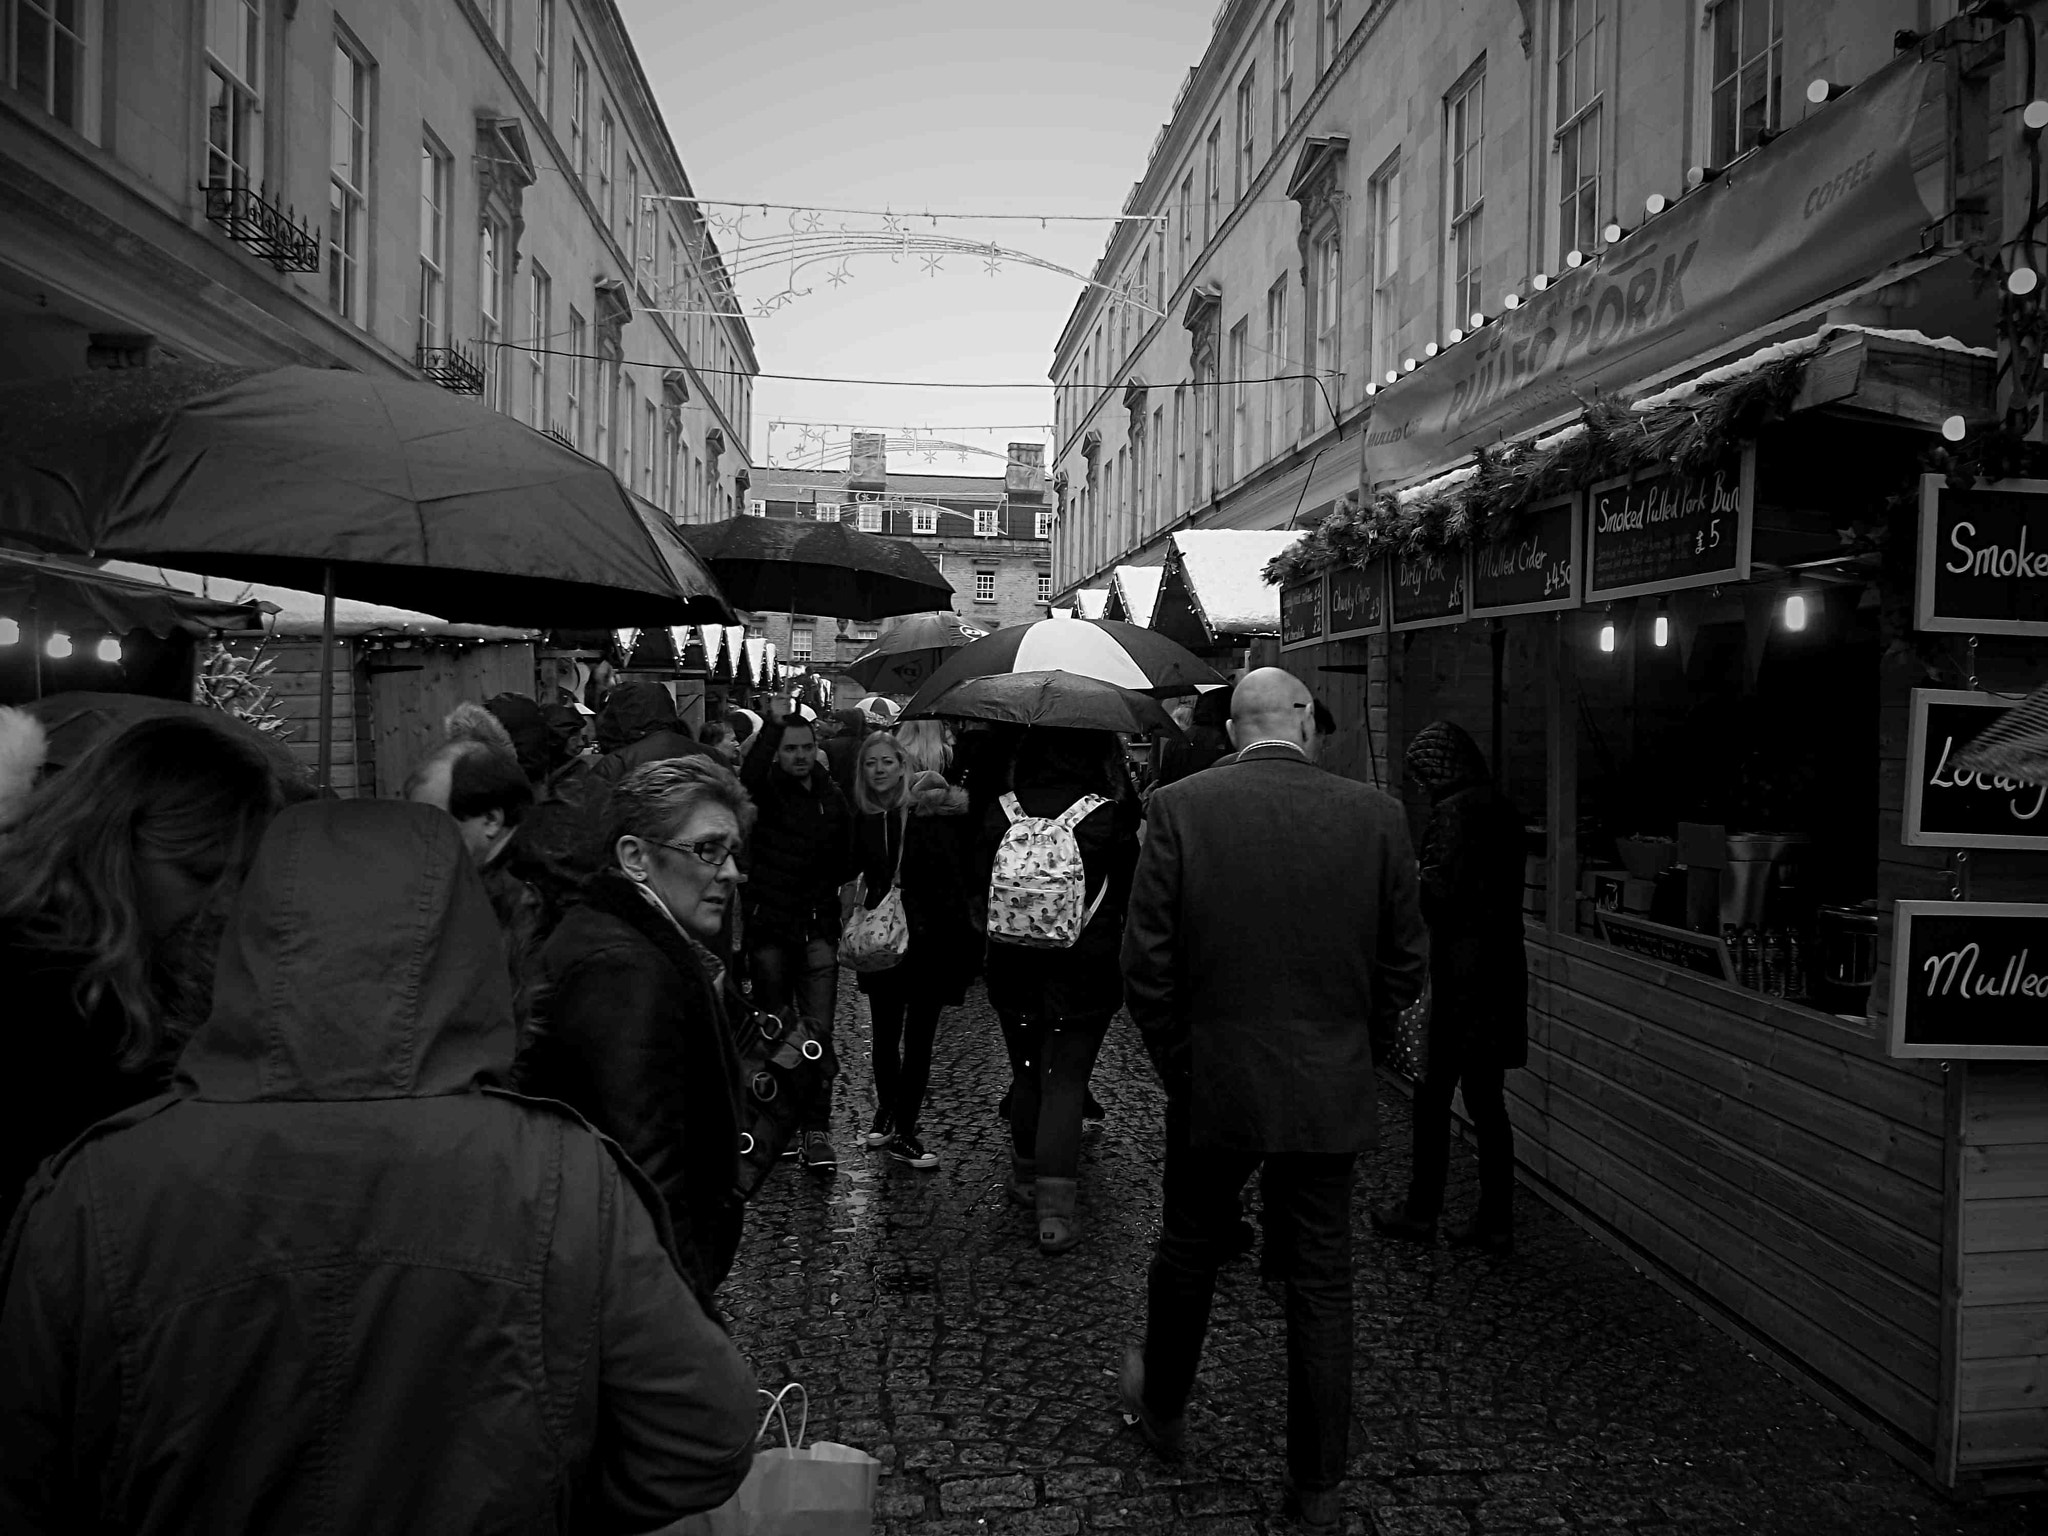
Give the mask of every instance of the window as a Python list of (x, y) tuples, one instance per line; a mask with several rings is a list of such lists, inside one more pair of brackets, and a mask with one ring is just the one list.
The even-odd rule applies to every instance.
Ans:
[(1249, 318), (1238, 321), (1229, 334), (1226, 366), (1230, 373), (1228, 386), (1231, 416), (1223, 469), (1218, 485), (1227, 484), (1249, 471), (1252, 461), (1249, 399), (1252, 387), (1245, 382), (1251, 373), (1249, 350)]
[[(1368, 377), (1379, 381), (1397, 366), (1396, 349), (1399, 315), (1398, 295), (1400, 226), (1400, 179), (1398, 157), (1394, 157), (1373, 177), (1368, 187), (1368, 210), (1370, 234), (1371, 294)], [(1453, 315), (1452, 324), (1462, 327), (1466, 319)]]
[(748, 498), (745, 504), (744, 515), (752, 517), (765, 518), (767, 514), (767, 503), (766, 499)]
[(974, 572), (974, 600), (978, 602), (994, 602), (996, 595), (996, 571), (979, 569)]
[(938, 510), (930, 507), (913, 507), (911, 511), (911, 533), (929, 535), (938, 533)]
[(1234, 187), (1234, 203), (1242, 200), (1249, 190), (1255, 177), (1257, 164), (1255, 152), (1256, 121), (1255, 117), (1256, 65), (1247, 68), (1236, 90), (1236, 145)]
[(642, 424), (640, 444), (640, 477), (642, 494), (651, 502), (658, 501), (656, 478), (657, 465), (656, 446), (660, 439), (659, 418), (659, 404), (650, 397), (642, 406)]
[[(653, 194), (654, 180), (651, 170), (649, 176), (649, 197), (637, 206), (640, 229), (636, 249), (635, 280), (642, 283), (648, 292), (656, 291), (660, 274), (656, 266), (657, 254), (657, 205)], [(641, 271), (639, 264), (641, 257), (645, 262), (645, 272)]]
[[(261, 175), (258, 117), (261, 105), (262, 26), (260, 0), (209, 0), (207, 21), (208, 109), (207, 179), (211, 187), (245, 188), (260, 185)], [(16, 16), (17, 32), (45, 6), (43, 0), (24, 1)], [(22, 86), (27, 65), (26, 51), (16, 38), (15, 79)], [(60, 0), (47, 0), (50, 6), (60, 5)]]
[[(1147, 440), (1151, 459), (1150, 471), (1152, 484), (1151, 501), (1155, 525), (1166, 520), (1168, 516), (1164, 495), (1165, 489), (1162, 474), (1164, 423), (1164, 405), (1154, 409), (1151, 427)], [(1141, 533), (1149, 533), (1150, 529), (1141, 529)]]
[(587, 181), (588, 169), (587, 113), (588, 107), (588, 70), (579, 48), (572, 44), (572, 94), (570, 113), (571, 160), (579, 180)]
[(870, 621), (860, 621), (853, 624), (851, 630), (851, 637), (857, 644), (872, 645), (879, 639), (879, 625)]
[(1338, 230), (1332, 227), (1325, 230), (1313, 243), (1311, 251), (1311, 273), (1314, 283), (1314, 368), (1328, 390), (1333, 403), (1341, 402), (1342, 256)]
[(1036, 601), (1042, 604), (1050, 602), (1052, 594), (1052, 575), (1047, 571), (1042, 570), (1036, 573)]
[(537, 0), (533, 41), (535, 96), (543, 120), (551, 117), (552, 56), (555, 0)]
[(790, 653), (792, 663), (801, 665), (809, 663), (812, 659), (815, 641), (815, 627), (810, 624), (792, 624), (790, 631)]
[(1177, 283), (1185, 279), (1190, 269), (1193, 251), (1193, 193), (1194, 173), (1190, 170), (1182, 180), (1179, 193), (1178, 220), (1179, 230)]
[(662, 426), (662, 472), (665, 478), (663, 502), (672, 524), (681, 518), (680, 494), (682, 482), (679, 478), (679, 460), (682, 455), (680, 413), (679, 409), (671, 408), (664, 412)]
[(1469, 325), (1469, 315), (1483, 310), (1481, 249), (1484, 175), (1484, 69), (1476, 71), (1445, 100), (1445, 127), (1448, 234), (1446, 249), (1446, 302), (1448, 309), (1442, 328)]
[[(1152, 290), (1152, 258), (1149, 250), (1141, 255), (1139, 267), (1137, 297), (1148, 309), (1158, 307), (1158, 301)], [(1152, 318), (1149, 314), (1142, 315), (1139, 322), (1141, 334)]]
[(595, 364), (595, 388), (592, 456), (609, 467), (613, 465), (613, 427), (615, 423), (619, 380), (619, 366), (616, 352), (606, 348), (606, 354)]
[(1174, 406), (1172, 479), (1169, 505), (1174, 509), (1169, 517), (1178, 517), (1183, 487), (1192, 485), (1188, 473), (1184, 432), (1186, 421), (1185, 386), (1176, 386), (1173, 399)]
[(1322, 9), (1321, 20), (1318, 30), (1317, 57), (1317, 72), (1319, 77), (1326, 68), (1335, 63), (1342, 46), (1342, 0), (1321, 0)]
[(1034, 517), (1034, 537), (1038, 539), (1049, 540), (1052, 535), (1054, 516), (1051, 511), (1038, 511)]
[(1712, 13), (1713, 41), (1710, 56), (1711, 162), (1722, 165), (1760, 142), (1760, 135), (1777, 130), (1781, 118), (1782, 0), (1719, 0)]
[(616, 469), (618, 480), (629, 489), (635, 487), (635, 435), (637, 428), (637, 389), (632, 377), (622, 373), (619, 384), (623, 408), (617, 419), (618, 430), (616, 434), (619, 459)]
[(661, 294), (661, 305), (677, 308), (697, 308), (694, 303), (686, 302), (682, 290), (680, 247), (675, 232), (671, 229), (665, 232), (666, 270), (666, 284)]
[(857, 514), (857, 526), (859, 531), (871, 533), (880, 533), (884, 531), (884, 513), (879, 505), (868, 504), (860, 507)]
[(974, 532), (977, 537), (997, 537), (1002, 533), (1000, 509), (982, 509), (974, 512)]
[(1204, 179), (1203, 242), (1204, 248), (1213, 236), (1220, 219), (1221, 165), (1221, 123), (1213, 124), (1205, 142), (1204, 159)]
[(495, 223), (486, 219), (480, 228), (478, 276), (478, 338), (482, 349), (485, 380), (483, 403), (493, 409), (504, 409), (504, 383), (501, 353), (504, 270), (503, 233)]
[(568, 312), (567, 328), (569, 357), (565, 385), (566, 432), (573, 444), (581, 451), (585, 448), (584, 402), (588, 372), (588, 326), (583, 317), (572, 306)]
[(509, 0), (481, 0), (481, 7), (484, 13), (488, 28), (493, 35), (503, 38), (506, 21), (506, 12)]
[[(1261, 373), (1271, 375), (1296, 371), (1286, 366), (1288, 310), (1288, 280), (1284, 274), (1268, 291), (1266, 298), (1264, 357)], [(1269, 460), (1292, 435), (1287, 419), (1287, 383), (1269, 382), (1259, 387), (1262, 399), (1261, 456)]]
[(1273, 142), (1277, 146), (1292, 121), (1294, 60), (1296, 41), (1293, 3), (1289, 0), (1278, 12), (1273, 25), (1273, 73), (1274, 83), (1272, 135)]
[(602, 220), (608, 231), (616, 228), (613, 196), (614, 156), (614, 127), (609, 108), (600, 106), (597, 153), (598, 204)]
[(1120, 365), (1129, 355), (1132, 280), (1127, 276), (1123, 284), (1123, 292), (1115, 301), (1117, 316), (1117, 357)]
[(368, 141), (367, 66), (337, 38), (332, 57), (330, 196), (327, 249), (330, 304), (340, 316), (358, 325), (364, 324), (365, 199), (370, 150)]
[[(96, 37), (98, 7), (94, 0), (17, 0), (14, 7), (11, 85), (34, 100), (51, 118), (91, 136), (92, 126), (86, 106), (95, 85), (87, 61)], [(256, 26), (253, 7), (239, 2), (227, 7), (216, 0), (212, 11), (233, 11), (232, 24), (239, 26), (244, 12), (248, 12), (247, 25)], [(245, 50), (248, 73), (239, 78), (253, 90), (256, 52), (252, 40)], [(209, 49), (215, 46), (214, 25), (209, 26)], [(220, 43), (232, 46), (233, 39), (223, 38)]]
[(820, 522), (837, 522), (841, 520), (842, 512), (842, 504), (838, 502), (818, 500), (813, 505), (813, 520)]
[(418, 345), (423, 348), (440, 348), (446, 344), (446, 322), (447, 204), (449, 184), (449, 159), (431, 139), (424, 139), (421, 152), (420, 243), (421, 286)]
[(1557, 105), (1555, 145), (1558, 206), (1556, 265), (1562, 269), (1566, 252), (1592, 252), (1599, 236), (1601, 199), (1602, 55), (1605, 0), (1557, 0)]
[(1113, 550), (1120, 551), (1129, 544), (1129, 528), (1132, 498), (1132, 471), (1135, 461), (1126, 447), (1118, 447), (1113, 482), (1112, 518), (1113, 522), (1111, 545)]
[(745, 638), (749, 640), (766, 640), (766, 629), (759, 625), (749, 624), (746, 628)]
[(637, 283), (640, 251), (640, 223), (639, 212), (640, 202), (639, 169), (628, 156), (626, 170), (626, 225), (624, 230), (627, 253), (627, 270)]
[(527, 339), (531, 349), (527, 355), (529, 420), (536, 428), (545, 430), (549, 424), (549, 354), (551, 319), (551, 278), (538, 262), (529, 261), (527, 289)]

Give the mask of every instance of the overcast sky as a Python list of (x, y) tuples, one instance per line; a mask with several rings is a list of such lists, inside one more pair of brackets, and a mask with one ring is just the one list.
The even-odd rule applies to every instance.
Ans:
[[(815, 205), (1042, 214), (1119, 212), (1187, 70), (1199, 60), (1216, 7), (1207, 0), (753, 0), (739, 6), (696, 0), (618, 0), (697, 196)], [(1009, 390), (879, 388), (760, 380), (755, 387), (752, 462), (789, 464), (819, 445), (771, 422), (850, 423), (891, 433), (929, 425), (938, 437), (1000, 450), (1007, 440), (1049, 440), (1051, 349), (1080, 289), (1074, 279), (1007, 262), (992, 276), (981, 259), (951, 254), (929, 275), (920, 256), (859, 255), (845, 261), (841, 285), (828, 280), (838, 264), (744, 276), (740, 289), (750, 304), (789, 286), (815, 290), (751, 324), (762, 371), (887, 379), (1042, 382)], [(1000, 245), (1085, 273), (1103, 248), (1108, 223), (905, 221), (907, 228)], [(944, 454), (931, 465), (921, 455), (891, 454), (892, 471), (998, 472), (997, 459)], [(787, 214), (748, 214), (745, 233), (787, 232)], [(821, 227), (881, 228), (879, 221), (827, 218)]]

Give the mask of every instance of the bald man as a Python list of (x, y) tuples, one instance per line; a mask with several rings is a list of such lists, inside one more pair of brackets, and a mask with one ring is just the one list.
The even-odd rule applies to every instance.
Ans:
[(1263, 1163), (1269, 1257), (1282, 1270), (1288, 1322), (1288, 1510), (1309, 1531), (1340, 1529), (1352, 1375), (1351, 1195), (1356, 1155), (1375, 1141), (1374, 1042), (1421, 990), (1426, 958), (1415, 862), (1402, 809), (1388, 795), (1314, 767), (1315, 701), (1300, 679), (1274, 667), (1250, 672), (1233, 693), (1228, 728), (1236, 757), (1154, 792), (1121, 951), (1128, 1006), (1168, 1093), (1162, 1229), (1149, 1278), (1145, 1344), (1128, 1352), (1119, 1384), (1127, 1418), (1156, 1452), (1172, 1458), (1182, 1451), (1184, 1409), (1198, 1366), (1219, 1264), (1236, 1254), (1241, 1191)]

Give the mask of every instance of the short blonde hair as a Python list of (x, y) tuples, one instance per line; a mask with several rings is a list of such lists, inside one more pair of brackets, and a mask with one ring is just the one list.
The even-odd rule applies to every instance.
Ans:
[(925, 772), (946, 773), (951, 764), (952, 748), (949, 729), (942, 720), (918, 719), (898, 724), (894, 734), (900, 746), (909, 776)]
[[(875, 732), (865, 738), (858, 749), (853, 768), (853, 798), (856, 809), (863, 814), (878, 814), (899, 809), (908, 803), (911, 766), (900, 742), (888, 732)], [(868, 757), (878, 749), (893, 752), (903, 764), (904, 770), (894, 794), (886, 804), (875, 799), (867, 784), (864, 771)]]

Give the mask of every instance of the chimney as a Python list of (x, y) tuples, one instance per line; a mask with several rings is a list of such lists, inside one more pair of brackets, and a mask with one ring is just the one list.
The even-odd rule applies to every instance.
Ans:
[(849, 489), (880, 491), (886, 490), (886, 471), (885, 434), (870, 432), (854, 432), (851, 438), (850, 464), (847, 483)]
[(1043, 500), (1046, 492), (1043, 444), (1012, 442), (1007, 445), (1006, 492), (1011, 499)]

